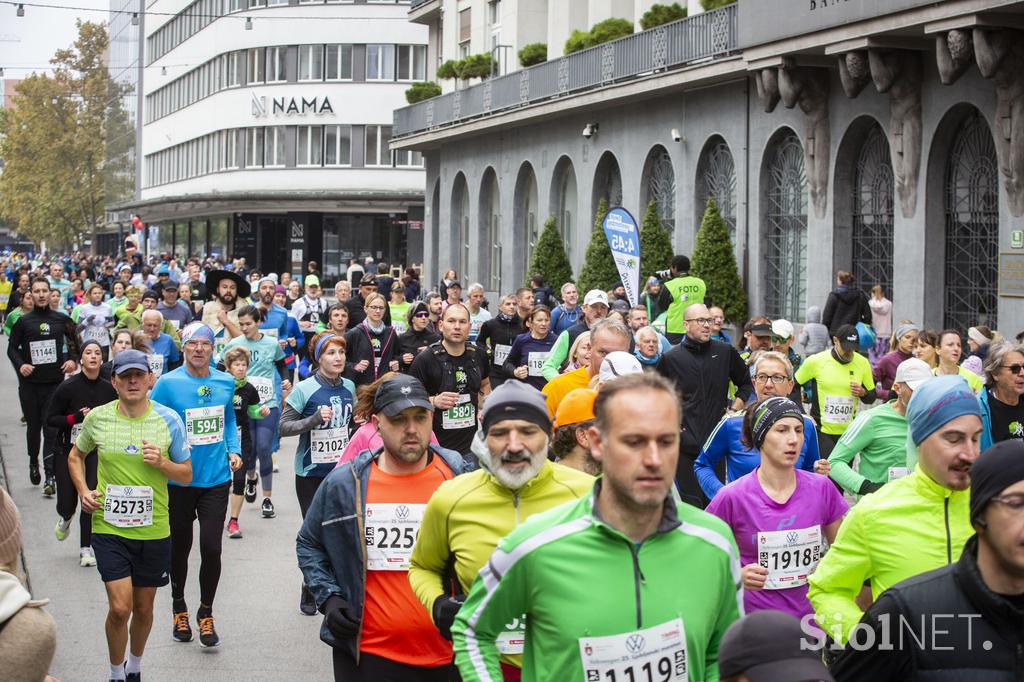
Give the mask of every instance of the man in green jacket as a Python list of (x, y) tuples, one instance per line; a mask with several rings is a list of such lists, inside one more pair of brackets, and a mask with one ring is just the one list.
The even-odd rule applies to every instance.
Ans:
[[(603, 465), (604, 474), (587, 496), (533, 516), (504, 539), (481, 570), (452, 628), (456, 663), (465, 682), (502, 680), (496, 639), (507, 624), (525, 616), (526, 628), (522, 674), (523, 681), (638, 679), (718, 681), (717, 647), (726, 629), (743, 612), (738, 550), (728, 526), (694, 507), (675, 501), (671, 495), (678, 454), (679, 405), (672, 385), (654, 373), (618, 377), (601, 388), (594, 405), (595, 424), (589, 431), (592, 455)], [(681, 589), (680, 576), (687, 576), (685, 589)]]
[[(930, 378), (916, 390), (907, 408), (908, 444), (917, 448), (914, 472), (863, 498), (844, 519), (835, 542), (810, 577), (808, 595), (818, 624), (835, 643), (844, 645), (864, 613), (854, 600), (869, 579), (873, 598), (900, 581), (958, 560), (966, 540), (974, 534), (969, 515), (970, 468), (979, 454), (981, 419), (978, 401), (964, 379), (955, 374)], [(908, 464), (915, 456), (908, 452)]]
[(674, 345), (678, 344), (685, 334), (684, 312), (687, 307), (696, 303), (708, 304), (705, 282), (700, 278), (690, 275), (690, 259), (683, 255), (675, 255), (671, 262), (671, 279), (665, 282), (658, 302), (666, 310), (665, 337)]

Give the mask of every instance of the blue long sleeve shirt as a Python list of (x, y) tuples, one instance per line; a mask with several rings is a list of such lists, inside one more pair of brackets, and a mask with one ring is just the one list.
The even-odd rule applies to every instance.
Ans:
[[(715, 473), (715, 468), (724, 456), (726, 459), (726, 483), (730, 483), (754, 470), (760, 463), (760, 454), (758, 450), (748, 448), (741, 443), (743, 414), (724, 417), (708, 438), (694, 464), (694, 471), (704, 494), (711, 500), (724, 486)], [(816, 432), (813, 422), (805, 415), (804, 420), (804, 440), (801, 453), (794, 467), (813, 473), (815, 463), (819, 458), (819, 454)]]

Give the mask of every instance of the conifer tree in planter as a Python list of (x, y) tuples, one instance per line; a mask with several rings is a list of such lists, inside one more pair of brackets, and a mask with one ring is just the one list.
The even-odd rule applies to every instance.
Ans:
[(541, 274), (544, 278), (545, 284), (557, 292), (562, 284), (573, 281), (572, 270), (565, 251), (562, 238), (558, 229), (556, 218), (552, 215), (547, 220), (535, 246), (531, 257), (524, 286), (528, 286), (530, 277), (537, 273)]
[(722, 308), (726, 319), (739, 325), (743, 324), (747, 317), (747, 296), (742, 286), (728, 229), (713, 198), (709, 196), (705, 213), (699, 230), (696, 236), (696, 243), (691, 260), (691, 274), (704, 280), (707, 287), (707, 293), (713, 304)]
[(658, 271), (668, 269), (674, 254), (671, 238), (661, 223), (655, 202), (650, 201), (645, 211), (639, 233), (641, 258), (640, 263), (641, 272), (640, 291), (644, 289), (644, 284), (649, 277)]
[(589, 290), (596, 289), (607, 291), (619, 280), (619, 274), (613, 259), (602, 224), (608, 209), (607, 199), (602, 198), (598, 205), (595, 217), (594, 228), (585, 255), (585, 259), (578, 278), (578, 288), (584, 296)]

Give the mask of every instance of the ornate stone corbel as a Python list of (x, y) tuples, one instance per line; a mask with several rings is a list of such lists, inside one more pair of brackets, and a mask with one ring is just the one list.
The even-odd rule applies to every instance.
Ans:
[(768, 67), (754, 72), (754, 76), (757, 94), (758, 98), (761, 103), (763, 108), (766, 113), (772, 113), (776, 107), (780, 99), (777, 72), (775, 68)]
[(989, 30), (977, 27), (973, 31), (974, 51), (981, 74), (995, 83), (997, 99), (997, 125), (994, 136), (999, 155), (1000, 170), (1007, 195), (1011, 214), (1015, 217), (1024, 216), (1024, 42), (1024, 32), (1008, 29)]
[(829, 79), (827, 69), (795, 66), (792, 62), (786, 61), (778, 73), (779, 92), (784, 106), (791, 109), (798, 106), (806, 116), (805, 163), (811, 201), (817, 218), (822, 219), (826, 216), (828, 188), (830, 148), (830, 128), (828, 114)]
[(906, 50), (891, 50), (871, 49), (868, 54), (872, 78), (879, 93), (888, 93), (890, 98), (890, 113), (889, 138), (896, 189), (899, 196), (903, 218), (912, 218), (916, 211), (918, 182), (921, 156), (922, 134), (922, 120), (921, 87), (923, 75), (923, 61), (919, 52)]
[(867, 53), (862, 51), (854, 51), (837, 55), (840, 79), (844, 92), (848, 98), (852, 99), (857, 97), (866, 85), (871, 82), (871, 75)]
[(971, 32), (956, 29), (944, 34), (937, 34), (935, 38), (937, 64), (941, 82), (946, 85), (954, 84), (974, 62), (974, 52)]

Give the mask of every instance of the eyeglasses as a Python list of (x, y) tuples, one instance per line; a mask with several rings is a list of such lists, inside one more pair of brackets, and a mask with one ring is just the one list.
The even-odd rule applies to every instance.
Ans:
[(1018, 494), (1012, 494), (1005, 496), (999, 496), (991, 498), (991, 501), (1004, 505), (1012, 512), (1019, 515), (1024, 509), (1024, 495)]
[(386, 309), (382, 306), (367, 306), (365, 310), (383, 311)]
[(785, 342), (788, 341), (788, 337), (784, 337), (772, 336), (771, 339), (772, 343), (780, 344)]
[(1016, 364), (1005, 365), (1001, 365), (1001, 368), (1009, 369), (1012, 374), (1020, 374), (1024, 368), (1024, 364), (1020, 364), (1014, 363)]
[(415, 318), (429, 318), (430, 315), (429, 312), (419, 312), (414, 315)]
[(758, 373), (754, 378), (757, 383), (761, 384), (765, 384), (770, 381), (773, 384), (780, 384), (788, 380), (790, 377), (783, 375), (772, 375), (762, 374)]
[(715, 323), (720, 323), (724, 322), (724, 317), (722, 316), (716, 316), (712, 318)]
[(700, 325), (711, 325), (713, 321), (711, 318), (692, 318), (684, 321), (690, 323), (691, 322), (696, 323)]

